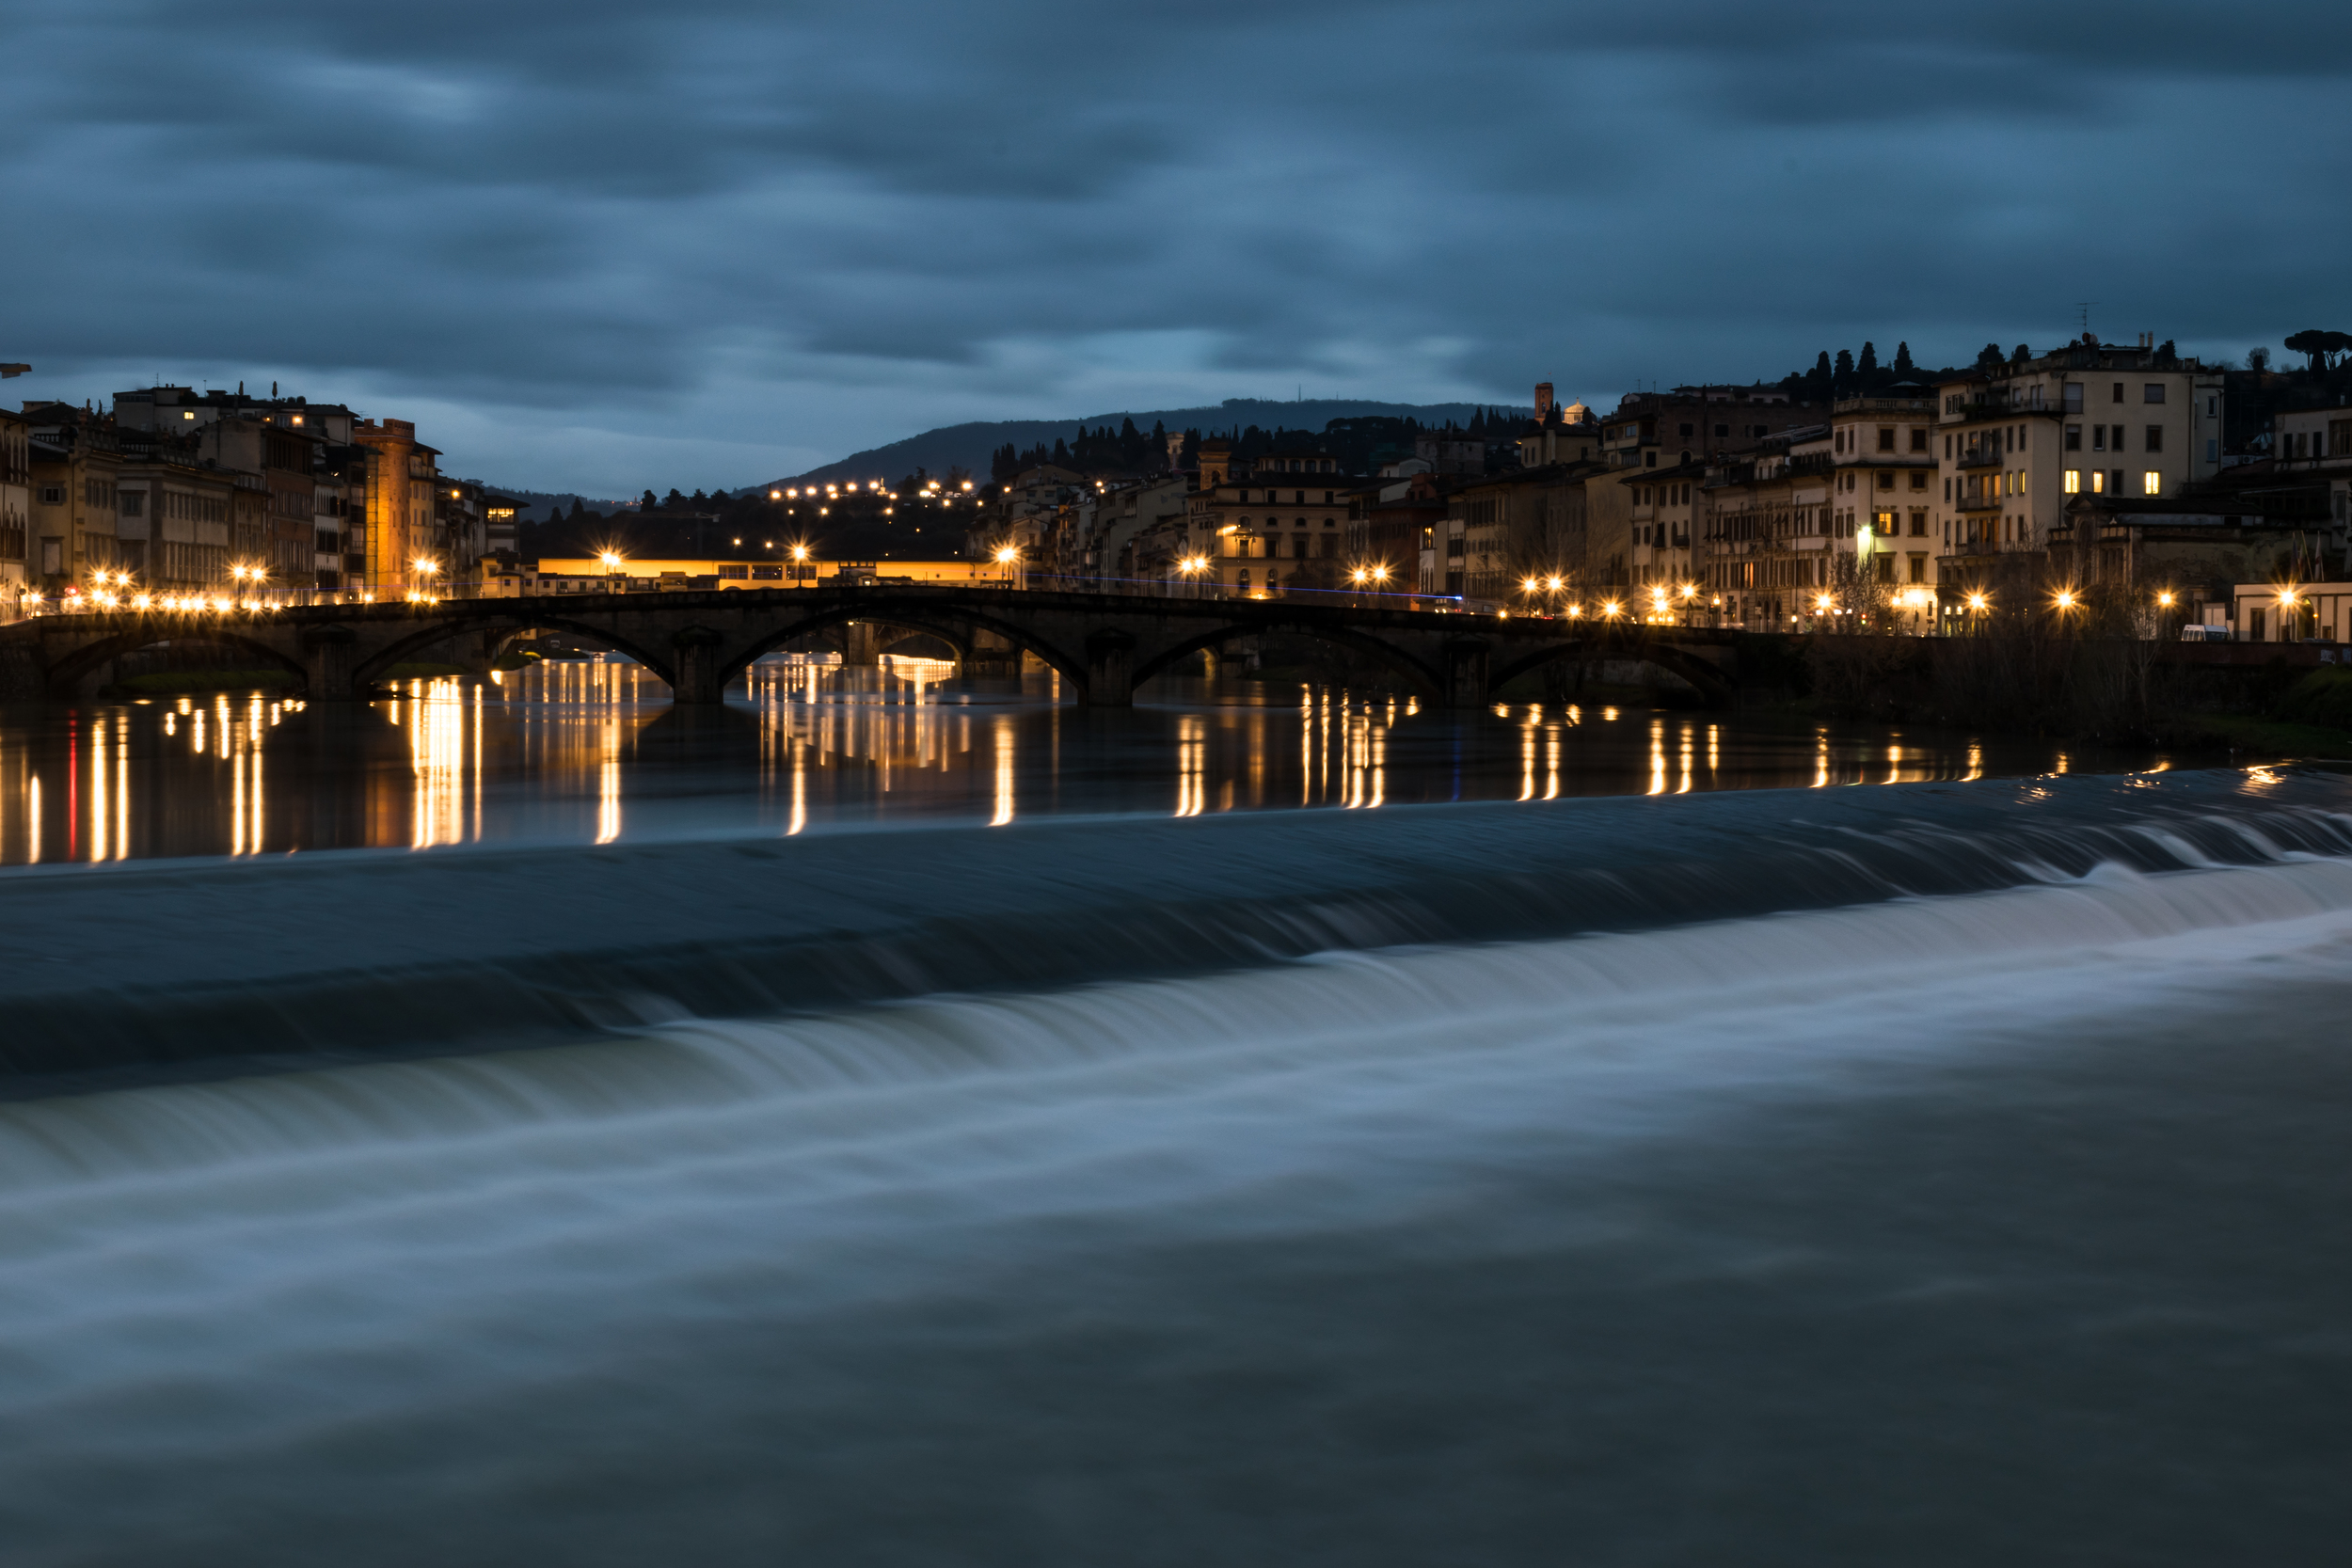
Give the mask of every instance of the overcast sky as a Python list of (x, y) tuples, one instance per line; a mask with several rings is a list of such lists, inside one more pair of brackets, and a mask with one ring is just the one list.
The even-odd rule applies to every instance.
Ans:
[(1537, 378), (1597, 404), (1647, 381), (1776, 377), (1825, 349), (1907, 339), (1922, 364), (1970, 358), (1987, 340), (2044, 347), (2075, 331), (2078, 300), (2105, 338), (2152, 330), (2190, 351), (2235, 356), (2306, 325), (2352, 328), (2345, 291), (2352, 6), (1985, 1), (1961, 8), (1687, 0), (1683, 4), (1058, 3), (416, 0), (401, 6), (0, 0), (0, 357), (37, 364), (7, 395), (97, 397), (154, 379), (285, 388), (417, 420), (454, 470), (511, 484), (607, 493), (755, 483), (936, 424), (1295, 394), (1524, 402)]

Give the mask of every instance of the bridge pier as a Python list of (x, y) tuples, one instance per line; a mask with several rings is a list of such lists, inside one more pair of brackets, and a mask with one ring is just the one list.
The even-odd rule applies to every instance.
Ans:
[(1490, 681), (1491, 658), (1488, 644), (1481, 639), (1464, 638), (1450, 641), (1444, 645), (1444, 700), (1449, 707), (1470, 708), (1483, 706), (1486, 701)]
[(1133, 704), (1135, 636), (1121, 630), (1106, 627), (1090, 635), (1086, 641), (1087, 683), (1082, 704), (1090, 707), (1131, 707)]
[(881, 663), (881, 627), (875, 623), (859, 621), (848, 623), (843, 628), (845, 640), (844, 666), (875, 667)]
[(0, 646), (0, 702), (40, 702), (47, 696), (45, 674), (38, 646), (28, 642), (18, 641)]
[(975, 627), (969, 641), (970, 653), (962, 673), (970, 676), (1018, 677), (1021, 672), (1021, 654), (1008, 639), (994, 632)]
[(675, 656), (672, 682), (674, 703), (682, 705), (713, 706), (723, 702), (723, 687), (720, 677), (719, 649), (723, 640), (719, 632), (698, 626), (682, 628), (672, 639)]
[(338, 624), (308, 628), (300, 637), (306, 663), (306, 697), (314, 702), (352, 702), (361, 697), (355, 679), (357, 637), (351, 628)]

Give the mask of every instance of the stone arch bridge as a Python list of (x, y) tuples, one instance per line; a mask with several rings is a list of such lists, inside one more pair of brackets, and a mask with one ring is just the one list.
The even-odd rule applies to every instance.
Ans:
[(669, 683), (679, 704), (718, 704), (727, 684), (759, 657), (792, 641), (830, 639), (848, 647), (850, 662), (867, 662), (891, 641), (919, 635), (945, 641), (969, 671), (1003, 671), (1025, 651), (1059, 673), (1084, 705), (1128, 706), (1136, 685), (1191, 656), (1244, 638), (1281, 632), (1356, 651), (1438, 705), (1481, 706), (1510, 679), (1562, 659), (1644, 659), (1679, 675), (1713, 702), (1730, 697), (1743, 632), (1557, 618), (1505, 617), (1327, 602), (1145, 596), (985, 588), (870, 585), (830, 588), (544, 596), (201, 613), (131, 611), (50, 615), (0, 626), (0, 701), (68, 697), (93, 689), (119, 657), (170, 639), (230, 644), (301, 677), (311, 701), (361, 700), (394, 664), (436, 656), (483, 670), (507, 641), (536, 628), (594, 641), (634, 658)]

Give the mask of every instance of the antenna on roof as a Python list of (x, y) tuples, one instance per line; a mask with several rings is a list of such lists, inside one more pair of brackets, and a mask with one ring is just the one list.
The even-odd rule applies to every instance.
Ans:
[(2077, 303), (2078, 323), (2082, 331), (2087, 334), (2089, 330), (2089, 313), (2095, 301), (2087, 301)]

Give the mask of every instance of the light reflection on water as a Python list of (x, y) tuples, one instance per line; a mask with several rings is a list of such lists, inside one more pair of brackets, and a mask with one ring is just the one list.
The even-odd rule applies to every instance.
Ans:
[(426, 848), (483, 842), (583, 842), (769, 832), (786, 836), (850, 824), (962, 820), (1002, 824), (1059, 813), (1199, 816), (1247, 809), (1366, 809), (1412, 802), (1877, 784), (2152, 766), (2147, 755), (2098, 756), (1877, 728), (1744, 721), (1731, 715), (1571, 704), (1504, 704), (1469, 714), (1424, 711), (1413, 699), (1294, 683), (1155, 681), (1133, 711), (1089, 711), (1063, 704), (1057, 675), (960, 681), (947, 662), (900, 657), (866, 671), (790, 656), (762, 660), (719, 710), (674, 709), (664, 682), (612, 656), (552, 661), (483, 683), (408, 681), (395, 698), (347, 709), (249, 692), (17, 710), (0, 719), (0, 864), (54, 863), (193, 854), (240, 856), (331, 847)]

